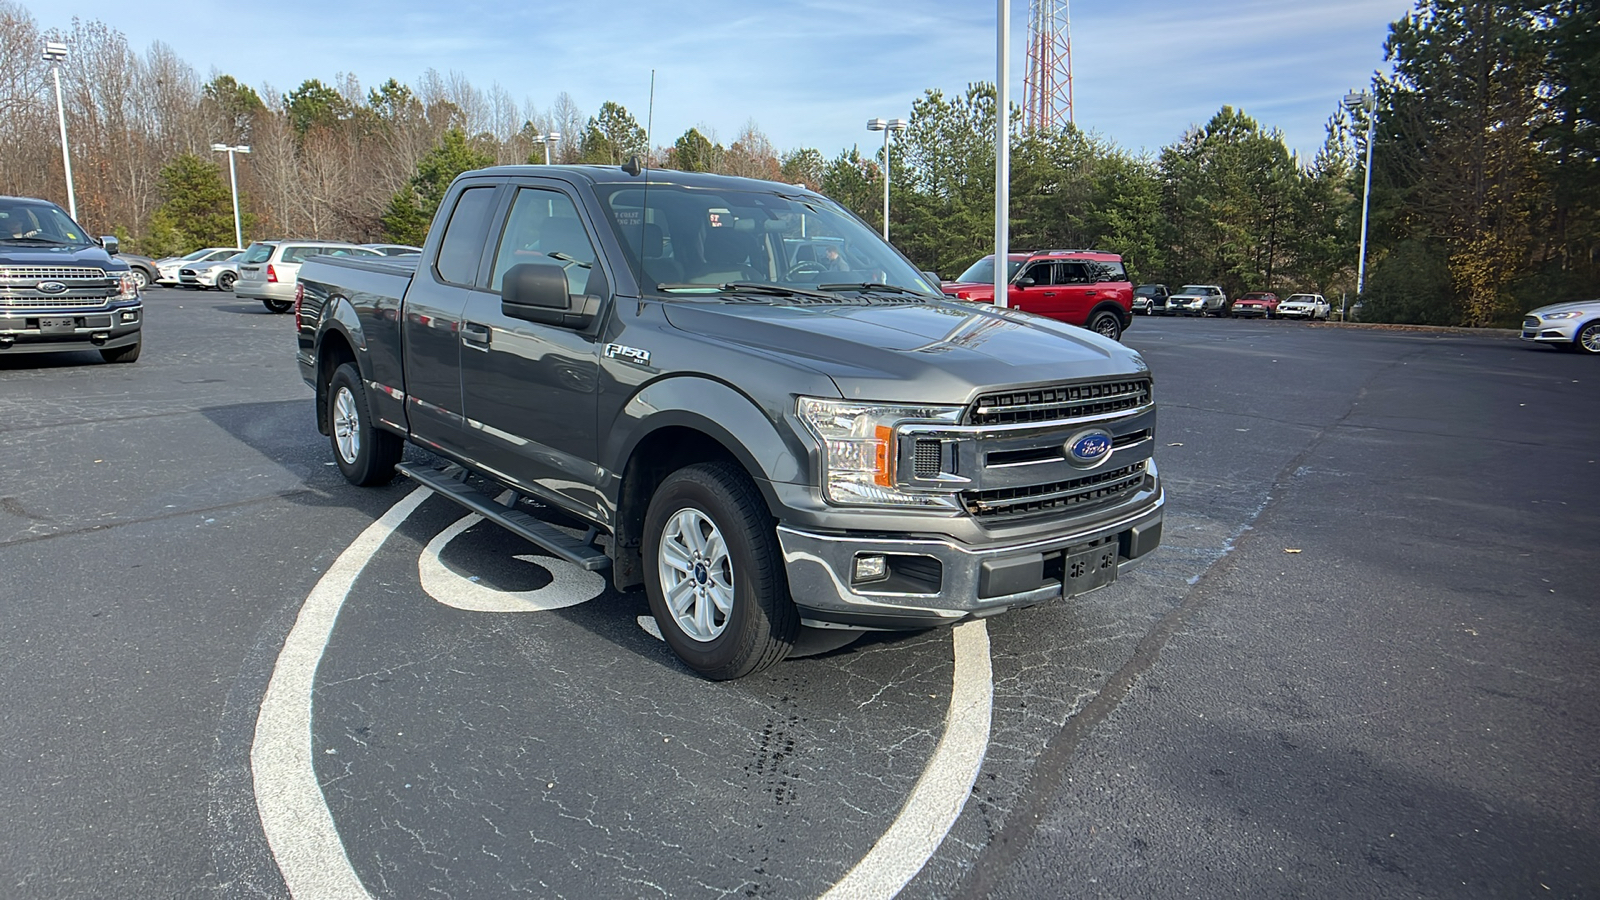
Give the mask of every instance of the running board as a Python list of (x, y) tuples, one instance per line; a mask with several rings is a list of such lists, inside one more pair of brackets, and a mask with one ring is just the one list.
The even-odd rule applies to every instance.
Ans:
[(401, 463), (395, 467), (402, 474), (519, 536), (554, 555), (590, 571), (608, 569), (612, 563), (609, 557), (591, 543), (596, 532), (591, 528), (587, 540), (581, 540), (525, 512), (510, 508), (463, 482), (464, 470), (455, 465), (442, 470), (411, 463)]

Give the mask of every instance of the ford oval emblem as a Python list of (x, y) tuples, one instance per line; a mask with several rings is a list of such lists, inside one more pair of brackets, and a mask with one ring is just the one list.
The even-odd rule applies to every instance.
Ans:
[(36, 288), (40, 293), (47, 294), (59, 294), (65, 292), (68, 288), (67, 284), (57, 281), (47, 281), (36, 284)]
[(1091, 429), (1075, 435), (1067, 441), (1064, 448), (1069, 461), (1080, 467), (1087, 468), (1094, 467), (1105, 461), (1110, 456), (1113, 446), (1113, 436), (1103, 429)]

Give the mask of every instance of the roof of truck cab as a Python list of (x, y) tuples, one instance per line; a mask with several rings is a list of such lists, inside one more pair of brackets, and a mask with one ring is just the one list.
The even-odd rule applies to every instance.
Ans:
[(630, 175), (617, 166), (581, 165), (508, 165), (475, 170), (465, 173), (460, 177), (483, 176), (514, 176), (531, 177), (557, 174), (577, 177), (594, 184), (630, 184), (642, 186), (647, 182), (652, 185), (668, 184), (696, 188), (715, 188), (779, 192), (787, 194), (816, 194), (808, 188), (791, 184), (727, 175), (685, 172), (661, 168), (646, 168), (638, 176)]

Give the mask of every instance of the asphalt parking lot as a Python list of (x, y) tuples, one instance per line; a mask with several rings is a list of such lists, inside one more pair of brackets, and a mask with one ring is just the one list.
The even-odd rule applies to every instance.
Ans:
[[(1600, 619), (1592, 558), (1600, 528), (1600, 364), (1500, 336), (1394, 332), (1292, 322), (1139, 318), (1124, 338), (1152, 363), (1161, 410), (1158, 459), (1170, 498), (1163, 546), (1146, 566), (1098, 593), (939, 632), (865, 636), (730, 684), (698, 680), (652, 634), (642, 594), (619, 595), (404, 481), (364, 491), (338, 476), (294, 365), (290, 320), (227, 294), (156, 289), (147, 296), (145, 352), (136, 365), (101, 365), (98, 356), (0, 357), (0, 642), (0, 822), (0, 892), (9, 897), (285, 897), (382, 897), (878, 897), (1105, 897), (1595, 897), (1600, 887)], [(977, 783), (964, 803), (938, 791), (969, 770)]]

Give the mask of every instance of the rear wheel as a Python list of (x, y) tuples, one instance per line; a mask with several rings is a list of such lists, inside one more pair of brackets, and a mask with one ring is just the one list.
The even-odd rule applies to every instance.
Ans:
[(774, 526), (762, 497), (743, 470), (728, 462), (694, 464), (669, 475), (656, 491), (646, 513), (644, 551), (648, 602), (664, 639), (688, 666), (710, 680), (730, 680), (757, 672), (785, 658), (799, 633), (799, 613), (790, 598)]
[(151, 282), (150, 277), (141, 269), (137, 267), (132, 267), (129, 273), (137, 288), (141, 292), (148, 288)]
[(1584, 325), (1575, 337), (1572, 347), (1578, 352), (1593, 355), (1600, 354), (1600, 320)]
[(1089, 330), (1113, 340), (1119, 340), (1122, 332), (1122, 326), (1119, 317), (1108, 310), (1102, 310), (1092, 315), (1087, 326)]
[(370, 409), (367, 393), (355, 363), (344, 363), (335, 372), (328, 386), (328, 416), (330, 440), (337, 465), (348, 481), (359, 486), (369, 486), (389, 482), (403, 451), (402, 441), (396, 435), (376, 428)]
[(274, 313), (283, 314), (290, 312), (293, 307), (292, 302), (286, 300), (264, 299), (263, 304), (268, 310)]

